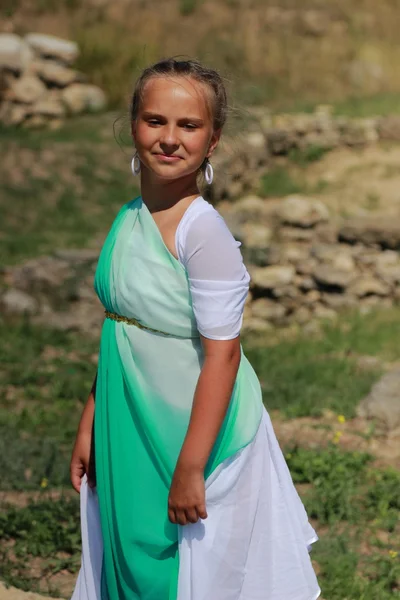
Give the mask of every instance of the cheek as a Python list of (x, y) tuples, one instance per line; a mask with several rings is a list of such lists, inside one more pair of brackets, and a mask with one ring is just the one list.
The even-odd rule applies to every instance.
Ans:
[(152, 144), (155, 137), (154, 132), (156, 131), (142, 124), (138, 124), (136, 131), (136, 141), (137, 145), (144, 147), (148, 146)]
[(202, 131), (197, 134), (189, 136), (186, 141), (186, 146), (189, 151), (194, 154), (199, 155), (203, 155), (207, 152), (208, 148), (208, 134)]

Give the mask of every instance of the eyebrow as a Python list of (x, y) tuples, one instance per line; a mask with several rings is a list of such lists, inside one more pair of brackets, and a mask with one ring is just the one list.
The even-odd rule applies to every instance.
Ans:
[[(156, 118), (162, 120), (167, 118), (163, 115), (149, 111), (145, 111), (141, 114), (143, 118)], [(177, 120), (179, 121), (183, 121), (192, 122), (198, 124), (203, 124), (203, 119), (195, 117), (183, 117)]]

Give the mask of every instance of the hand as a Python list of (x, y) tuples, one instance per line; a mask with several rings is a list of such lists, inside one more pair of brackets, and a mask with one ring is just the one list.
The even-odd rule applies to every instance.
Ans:
[(94, 448), (92, 442), (92, 433), (89, 431), (78, 431), (77, 436), (72, 454), (70, 466), (70, 477), (73, 488), (79, 493), (80, 491), (82, 477), (86, 474), (88, 479), (89, 486), (93, 488), (96, 484), (95, 478), (94, 459)]
[(171, 485), (168, 502), (168, 512), (169, 520), (175, 524), (185, 525), (189, 523), (195, 523), (200, 519), (206, 519), (207, 515), (205, 501), (205, 486), (203, 469), (183, 468), (178, 465), (174, 474)]

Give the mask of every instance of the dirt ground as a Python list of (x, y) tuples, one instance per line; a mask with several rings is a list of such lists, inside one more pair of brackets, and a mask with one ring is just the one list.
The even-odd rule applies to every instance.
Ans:
[[(43, 600), (43, 596), (30, 592), (25, 592), (19, 589), (12, 587), (7, 588), (1, 581), (0, 583), (0, 600)], [(48, 598), (48, 600), (53, 600), (49, 598)], [(55, 600), (60, 600), (59, 598)]]

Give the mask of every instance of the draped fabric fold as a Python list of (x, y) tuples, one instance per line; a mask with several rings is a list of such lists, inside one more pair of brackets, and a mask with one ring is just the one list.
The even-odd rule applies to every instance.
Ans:
[[(166, 333), (154, 333), (131, 325), (106, 318), (103, 326), (100, 347), (95, 408), (95, 453), (97, 486), (103, 546), (102, 600), (176, 600), (179, 569), (178, 528), (169, 522), (167, 512), (168, 492), (176, 463), (188, 426), (194, 393), (203, 362), (203, 352), (194, 316), (186, 271), (180, 262), (169, 252), (151, 215), (140, 197), (121, 208), (103, 246), (95, 276), (95, 289), (106, 310), (138, 321), (143, 325)], [(259, 382), (250, 364), (243, 354), (227, 414), (211, 454), (205, 474), (207, 478), (224, 461), (252, 442), (260, 424), (263, 409)]]

